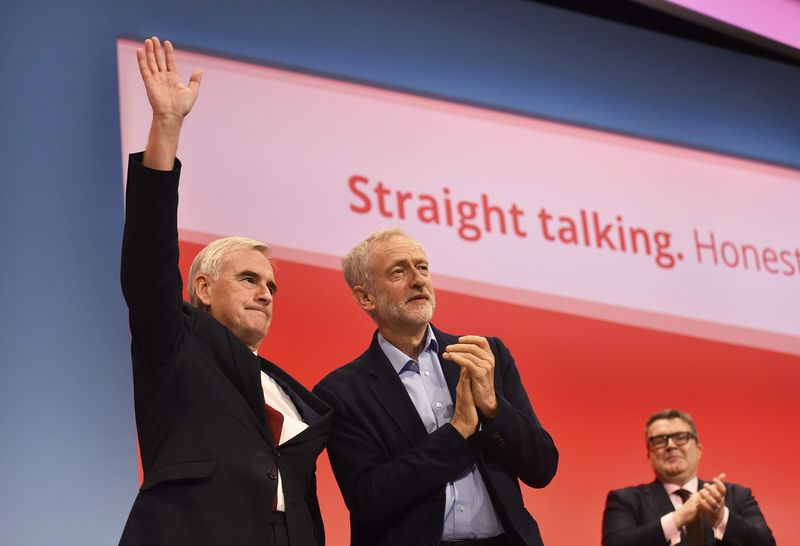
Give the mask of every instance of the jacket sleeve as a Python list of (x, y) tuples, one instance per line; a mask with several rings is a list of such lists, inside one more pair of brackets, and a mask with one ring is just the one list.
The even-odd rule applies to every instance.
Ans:
[(325, 538), (324, 525), (321, 513), (317, 494), (316, 479), (316, 468), (311, 476), (311, 479), (306, 494), (305, 502), (309, 512), (313, 526), (313, 532), (317, 546), (325, 546)]
[(534, 413), (531, 404), (523, 386), (519, 372), (509, 351), (500, 339), (490, 337), (489, 341), (496, 359), (495, 374), (500, 374), (501, 381), (496, 380), (498, 410), (494, 419), (483, 419), (481, 429), (477, 436), (486, 459), (499, 462), (526, 484), (532, 487), (540, 488), (546, 486), (556, 474), (559, 454), (551, 437), (543, 427)]
[(374, 431), (375, 423), (369, 420), (369, 408), (361, 407), (347, 393), (348, 385), (346, 380), (328, 378), (316, 386), (313, 392), (333, 408), (334, 416), (332, 428), (327, 447), (332, 467), (344, 499), (352, 516), (365, 526), (373, 528), (385, 528), (394, 520), (403, 516), (412, 508), (441, 490), (444, 483), (454, 480), (467, 468), (475, 462), (475, 449), (451, 424), (446, 424), (427, 436), (423, 441), (397, 456), (390, 454)]
[(729, 512), (729, 517), (722, 543), (723, 545), (750, 546), (775, 546), (775, 540), (756, 501), (749, 488), (731, 484), (727, 501)]
[(121, 275), (122, 290), (129, 309), (129, 318), (132, 337), (132, 350), (142, 357), (133, 361), (155, 365), (165, 362), (176, 350), (182, 331), (182, 284), (178, 262), (178, 245), (177, 212), (180, 163), (177, 159), (173, 171), (157, 171), (142, 166), (142, 152), (129, 156), (126, 196), (126, 214), (122, 246)]
[(612, 491), (608, 494), (603, 515), (602, 528), (602, 546), (665, 546), (667, 542), (659, 519), (640, 524), (636, 514), (636, 508), (632, 499), (627, 495), (618, 491)]

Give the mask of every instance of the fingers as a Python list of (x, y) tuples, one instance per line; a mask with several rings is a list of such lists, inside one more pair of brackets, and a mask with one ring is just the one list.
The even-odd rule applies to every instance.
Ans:
[(726, 478), (725, 472), (721, 473), (712, 480), (714, 484), (721, 492), (724, 495), (726, 488), (724, 481)]
[(702, 490), (698, 491), (698, 503), (700, 510), (704, 516), (714, 527), (718, 526), (724, 517), (725, 506), (724, 497), (720, 496), (714, 487), (706, 484)]
[(453, 362), (464, 368), (474, 371), (481, 369), (490, 369), (491, 365), (487, 362), (475, 356), (468, 353), (446, 351), (443, 356), (444, 358)]
[(161, 72), (165, 72), (167, 68), (166, 67), (165, 53), (158, 38), (154, 36), (152, 39), (154, 52), (154, 56), (157, 68)]
[(482, 348), (487, 351), (489, 351), (489, 346), (488, 342), (486, 338), (482, 336), (472, 335), (467, 335), (459, 337), (458, 341), (462, 344), (469, 344), (476, 345)]
[(467, 352), (483, 358), (487, 358), (487, 360), (493, 359), (491, 351), (488, 342), (485, 337), (469, 335), (460, 337), (457, 344), (453, 344), (446, 347), (446, 351), (459, 352)]
[(456, 388), (457, 401), (460, 400), (467, 404), (474, 404), (471, 385), (471, 379), (465, 368), (462, 368)]
[(715, 509), (722, 501), (724, 497), (715, 486), (709, 484), (705, 484), (703, 488), (699, 492), (701, 502), (704, 502), (712, 508)]
[(144, 43), (145, 49), (145, 53), (147, 65), (150, 73), (158, 72), (158, 67), (154, 50), (155, 46), (153, 38), (147, 38)]
[(460, 365), (472, 365), (491, 369), (494, 365), (494, 357), (489, 347), (488, 342), (484, 337), (468, 335), (460, 337), (458, 343), (447, 346), (444, 353), (444, 358), (451, 360)]
[(164, 52), (166, 64), (166, 69), (169, 71), (176, 72), (178, 71), (177, 64), (175, 57), (174, 48), (169, 40), (165, 40), (164, 45)]
[[(174, 55), (174, 50), (170, 42), (166, 41), (163, 48), (159, 39), (155, 36), (144, 41), (144, 58), (147, 67), (150, 73), (164, 72), (169, 71), (177, 71), (177, 66)], [(137, 59), (139, 59), (139, 51), (137, 48)], [(142, 67), (140, 60), (140, 72)]]
[(140, 48), (137, 48), (136, 53), (137, 60), (141, 76), (145, 80), (150, 77), (151, 72), (149, 68), (147, 63), (145, 51)]
[(469, 375), (463, 368), (456, 388), (456, 398), (453, 418), (450, 423), (458, 430), (462, 437), (467, 438), (473, 434), (477, 428), (478, 420), (477, 411), (474, 404), (471, 381)]

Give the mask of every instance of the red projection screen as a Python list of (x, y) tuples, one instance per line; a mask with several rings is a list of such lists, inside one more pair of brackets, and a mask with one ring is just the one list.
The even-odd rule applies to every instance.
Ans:
[[(448, 331), (500, 336), (512, 350), (537, 414), (554, 437), (562, 457), (557, 476), (544, 491), (523, 487), (527, 507), (539, 522), (546, 544), (573, 545), (599, 544), (602, 511), (608, 490), (652, 480), (643, 439), (644, 420), (651, 412), (673, 405), (694, 415), (705, 447), (700, 476), (726, 472), (729, 480), (751, 486), (780, 544), (800, 543), (795, 524), (797, 452), (795, 391), (800, 382), (800, 215), (800, 171), (460, 104), (195, 53), (180, 52), (177, 60), (187, 76), (196, 67), (205, 71), (199, 101), (184, 127), (179, 155), (183, 163), (179, 220), (183, 274), (197, 250), (212, 239), (237, 233), (272, 243), (280, 288), (273, 327), (261, 350), (310, 388), (328, 372), (363, 352), (374, 327), (351, 300), (339, 268), (339, 258), (372, 230), (398, 224), (427, 246), (438, 302), (434, 323)], [(138, 73), (132, 41), (118, 41), (123, 164), (145, 144), (151, 113)], [(348, 545), (348, 516), (324, 454), (319, 463), (319, 491), (329, 545)]]

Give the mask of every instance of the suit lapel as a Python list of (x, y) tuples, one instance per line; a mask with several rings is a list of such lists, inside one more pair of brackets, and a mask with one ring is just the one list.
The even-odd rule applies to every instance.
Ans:
[(260, 358), (249, 350), (247, 346), (229, 333), (230, 346), (237, 369), (242, 379), (245, 400), (257, 419), (259, 432), (269, 445), (273, 445), (274, 441), (269, 431), (264, 403), (264, 397), (260, 375), (261, 369)]
[(438, 352), (437, 354), (453, 403), (455, 403), (456, 397), (455, 390), (460, 377), (460, 366), (448, 360), (443, 359), (443, 354), (446, 347), (457, 342), (457, 338), (441, 331), (431, 325), (435, 337), (438, 345)]
[(369, 364), (368, 369), (372, 382), (371, 389), (379, 402), (405, 435), (411, 444), (418, 444), (428, 435), (427, 431), (401, 380), (378, 344), (376, 331), (366, 355)]
[(264, 407), (263, 391), (261, 387), (259, 358), (251, 352), (247, 346), (232, 334), (228, 328), (206, 313), (184, 303), (184, 313), (193, 318), (195, 334), (208, 342), (208, 347), (213, 351), (214, 359), (220, 370), (242, 396), (242, 400), (251, 411), (256, 423), (250, 422), (246, 424), (255, 426), (264, 439), (272, 446), (273, 442), (267, 426), (266, 413)]
[(674, 511), (674, 507), (666, 491), (661, 483), (656, 480), (646, 486), (644, 497), (647, 503), (655, 515), (657, 519), (664, 515)]

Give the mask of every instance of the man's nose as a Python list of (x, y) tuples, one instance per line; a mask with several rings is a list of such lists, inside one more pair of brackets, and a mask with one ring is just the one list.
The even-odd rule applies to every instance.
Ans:
[(411, 278), (411, 285), (416, 288), (424, 286), (425, 278), (420, 271), (416, 269), (412, 269)]
[(266, 282), (258, 283), (258, 289), (256, 295), (256, 300), (263, 303), (268, 306), (272, 301), (273, 297)]

